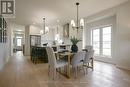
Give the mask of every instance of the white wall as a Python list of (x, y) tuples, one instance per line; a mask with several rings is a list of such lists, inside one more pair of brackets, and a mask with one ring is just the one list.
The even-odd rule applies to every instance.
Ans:
[(30, 26), (29, 33), (31, 35), (40, 35), (40, 31), (42, 28), (42, 27), (34, 25), (30, 25), (29, 28)]
[[(129, 1), (125, 3), (116, 7), (112, 8), (109, 9), (104, 11), (88, 17), (86, 19), (87, 23), (93, 22), (98, 20), (112, 15), (116, 15), (116, 31), (114, 32), (115, 34), (115, 44), (114, 48), (115, 50), (114, 55), (115, 55), (113, 59), (115, 60), (112, 60), (116, 62), (115, 63), (118, 67), (127, 68), (125, 69), (130, 69), (130, 16), (129, 18), (130, 12), (130, 1)], [(86, 27), (84, 34), (84, 37), (87, 37), (87, 34), (88, 32)], [(85, 38), (84, 40), (84, 44), (87, 44), (89, 40), (87, 39), (89, 38)]]
[(26, 26), (25, 27), (25, 51), (24, 55), (26, 56), (30, 56), (30, 26), (28, 25)]

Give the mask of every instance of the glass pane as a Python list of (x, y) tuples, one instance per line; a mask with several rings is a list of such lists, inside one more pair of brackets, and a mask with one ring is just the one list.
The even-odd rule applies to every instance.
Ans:
[(103, 49), (110, 49), (111, 47), (111, 42), (103, 42)]
[(103, 33), (103, 41), (111, 41), (111, 33), (104, 35)]
[(104, 27), (103, 30), (103, 34), (110, 34), (111, 32), (111, 26), (107, 27)]
[(111, 56), (111, 49), (103, 49), (103, 55), (107, 56)]
[(100, 39), (100, 30), (99, 29), (95, 29), (94, 31), (93, 29), (93, 47), (95, 51), (95, 54), (99, 55), (100, 51), (99, 48), (100, 50), (100, 41), (99, 43)]
[(107, 56), (111, 56), (111, 27), (104, 27), (103, 30), (103, 55)]

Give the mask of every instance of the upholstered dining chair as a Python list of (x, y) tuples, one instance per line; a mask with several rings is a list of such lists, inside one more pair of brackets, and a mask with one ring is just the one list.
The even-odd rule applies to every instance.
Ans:
[(84, 51), (79, 51), (81, 52), (77, 52), (73, 57), (71, 61), (72, 67), (72, 69), (74, 70), (74, 74), (76, 78), (77, 76), (77, 72), (78, 66), (82, 66), (82, 61), (84, 60), (86, 52)]
[(57, 69), (68, 65), (68, 61), (62, 60), (63, 59), (56, 60), (55, 54), (53, 48), (49, 47), (46, 47), (46, 49), (48, 57), (49, 69), (49, 74), (50, 72), (53, 77), (53, 81), (55, 78), (57, 73)]
[(87, 52), (91, 51), (92, 53), (91, 58), (89, 58), (89, 63), (87, 64), (89, 69), (90, 67), (93, 71), (94, 67), (94, 63), (93, 65), (94, 61), (94, 50), (92, 45), (86, 45), (84, 49), (82, 50)]
[(93, 60), (94, 50), (89, 50), (88, 52), (87, 50), (85, 57), (83, 61), (83, 67), (86, 67), (86, 71), (89, 67), (90, 68), (93, 70)]

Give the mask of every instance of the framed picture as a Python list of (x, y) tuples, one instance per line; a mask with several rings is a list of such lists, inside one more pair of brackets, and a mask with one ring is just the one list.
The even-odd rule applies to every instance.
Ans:
[(69, 23), (68, 23), (64, 25), (63, 28), (63, 36), (65, 37), (69, 37)]

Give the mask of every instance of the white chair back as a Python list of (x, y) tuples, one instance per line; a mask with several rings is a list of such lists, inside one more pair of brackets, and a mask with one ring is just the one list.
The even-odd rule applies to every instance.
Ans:
[(89, 45), (87, 45), (86, 44), (85, 49), (87, 49), (87, 51), (92, 51), (93, 50), (93, 46)]
[(81, 52), (76, 53), (72, 59), (71, 63), (73, 67), (79, 66), (78, 65), (82, 62), (80, 61), (84, 60), (86, 52), (85, 51), (81, 51)]
[(55, 67), (56, 65), (56, 59), (53, 48), (49, 47), (46, 47), (47, 54), (48, 56), (48, 60), (50, 67)]

